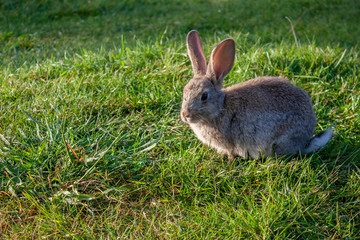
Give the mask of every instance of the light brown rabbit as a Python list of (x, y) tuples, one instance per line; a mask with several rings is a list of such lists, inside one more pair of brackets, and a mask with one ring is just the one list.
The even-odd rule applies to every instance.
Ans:
[(205, 57), (198, 32), (194, 30), (187, 34), (187, 47), (193, 70), (194, 76), (183, 89), (183, 98), (181, 110), (181, 119), (190, 126), (200, 141), (215, 148), (221, 153), (226, 153), (231, 161), (238, 156), (245, 158), (250, 157), (254, 158), (267, 157), (299, 153), (308, 153), (320, 149), (329, 141), (333, 130), (329, 129), (313, 137), (316, 126), (316, 118), (310, 98), (306, 92), (300, 88), (294, 86), (286, 80), (279, 77), (261, 77), (242, 82), (223, 89), (223, 80), (233, 67), (235, 56), (235, 43), (233, 39), (226, 39), (222, 41), (213, 49), (208, 67)]

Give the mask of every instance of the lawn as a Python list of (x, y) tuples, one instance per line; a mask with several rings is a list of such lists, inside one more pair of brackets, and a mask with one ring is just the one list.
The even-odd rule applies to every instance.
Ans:
[[(247, 1), (224, 0), (216, 1), (91, 0), (87, 1), (5, 0), (0, 3), (0, 233), (2, 239), (281, 239), (360, 239), (360, 62), (358, 45), (360, 41), (360, 2), (355, 0), (291, 1), (269, 0)], [(286, 77), (294, 84), (306, 90), (311, 96), (318, 119), (317, 133), (332, 125), (336, 126), (336, 134), (323, 150), (303, 156), (254, 160), (236, 159), (231, 165), (212, 149), (201, 144), (188, 126), (181, 122), (179, 114), (183, 87), (192, 75), (191, 65), (187, 55), (185, 40), (187, 32), (193, 29), (199, 30), (207, 57), (216, 43), (230, 36), (236, 41), (236, 59), (234, 67), (224, 82), (226, 86), (259, 76), (269, 75)]]

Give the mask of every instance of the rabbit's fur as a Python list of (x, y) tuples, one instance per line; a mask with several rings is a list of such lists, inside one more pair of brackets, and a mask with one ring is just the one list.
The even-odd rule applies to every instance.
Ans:
[(236, 156), (257, 158), (298, 153), (307, 153), (319, 149), (331, 138), (332, 132), (328, 130), (319, 136), (312, 138), (316, 127), (316, 118), (310, 98), (306, 92), (300, 88), (294, 86), (286, 80), (279, 77), (261, 77), (236, 84), (226, 88), (222, 88), (222, 82), (224, 78), (230, 71), (233, 65), (235, 57), (235, 44), (233, 39), (225, 39), (216, 46), (212, 52), (209, 65), (206, 67), (206, 61), (198, 33), (194, 30), (187, 35), (188, 53), (192, 64), (194, 76), (184, 88), (181, 115), (182, 120), (190, 126), (200, 141), (215, 148), (221, 153), (226, 153), (232, 161)]

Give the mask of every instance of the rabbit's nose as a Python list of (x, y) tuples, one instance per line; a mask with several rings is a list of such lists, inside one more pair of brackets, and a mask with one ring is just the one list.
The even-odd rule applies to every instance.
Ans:
[(186, 110), (182, 110), (182, 115), (184, 119), (185, 119), (189, 118), (190, 115), (188, 111)]

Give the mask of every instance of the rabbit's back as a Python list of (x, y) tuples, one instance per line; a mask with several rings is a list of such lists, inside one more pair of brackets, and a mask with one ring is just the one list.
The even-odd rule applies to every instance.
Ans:
[(228, 105), (236, 108), (241, 106), (249, 111), (260, 112), (278, 111), (279, 112), (293, 112), (300, 114), (311, 115), (315, 119), (315, 115), (312, 106), (311, 100), (307, 93), (302, 89), (294, 86), (286, 80), (278, 77), (260, 77), (239, 83), (223, 89), (226, 94), (226, 100)]
[(305, 91), (292, 85), (286, 80), (275, 77), (260, 77), (228, 87), (223, 89), (226, 94), (223, 114), (220, 122), (224, 123), (228, 123), (228, 133), (226, 133), (233, 143), (233, 154), (243, 156), (259, 157), (261, 153), (266, 156), (271, 156), (274, 151), (279, 154), (295, 153), (301, 151), (309, 141), (315, 130), (316, 126), (316, 117), (311, 103), (311, 99)]

